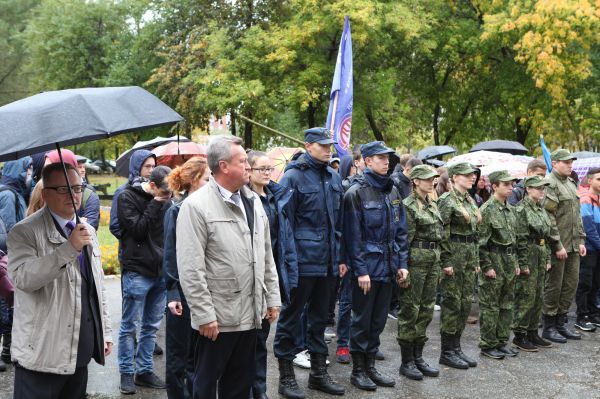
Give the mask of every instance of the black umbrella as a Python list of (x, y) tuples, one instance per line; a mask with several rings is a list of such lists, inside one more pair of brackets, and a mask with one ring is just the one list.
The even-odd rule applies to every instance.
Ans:
[(389, 160), (388, 171), (387, 175), (389, 176), (390, 175), (394, 172), (395, 167), (399, 164), (400, 160), (399, 156), (395, 153), (391, 153), (390, 155), (389, 153)]
[(515, 141), (501, 140), (494, 140), (490, 141), (481, 142), (472, 147), (469, 152), (484, 151), (491, 151), (507, 153), (515, 155), (523, 155), (528, 153), (528, 149), (521, 144)]
[(456, 149), (450, 146), (443, 145), (441, 146), (432, 146), (426, 147), (421, 150), (417, 152), (416, 157), (421, 160), (424, 160), (441, 156), (449, 154), (456, 153)]
[(426, 164), (428, 164), (435, 167), (442, 167), (446, 165), (446, 162), (436, 159), (425, 159), (423, 162)]
[[(0, 107), (0, 161), (18, 159), (24, 156), (57, 148), (62, 163), (61, 146), (73, 145), (113, 136), (118, 134), (141, 129), (173, 124), (184, 119), (151, 93), (139, 87), (87, 88), (45, 92)], [(70, 190), (65, 168), (64, 175)]]
[(151, 150), (167, 143), (176, 141), (183, 142), (187, 142), (192, 141), (186, 137), (177, 135), (175, 136), (167, 138), (158, 136), (151, 140), (145, 141), (140, 141), (135, 144), (132, 148), (125, 152), (116, 160), (116, 164), (115, 173), (120, 176), (124, 177), (128, 177), (129, 171), (129, 162), (132, 155), (136, 150), (144, 149)]

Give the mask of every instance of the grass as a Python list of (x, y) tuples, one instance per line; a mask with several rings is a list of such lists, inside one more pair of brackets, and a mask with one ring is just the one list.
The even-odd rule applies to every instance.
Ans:
[(90, 183), (95, 185), (110, 184), (107, 190), (107, 193), (112, 195), (117, 188), (121, 185), (127, 181), (127, 178), (123, 177), (113, 174), (90, 174), (88, 173), (86, 177)]
[(112, 234), (109, 230), (109, 227), (106, 225), (100, 225), (97, 234), (98, 239), (101, 246), (117, 247), (118, 246), (118, 242), (117, 240)]

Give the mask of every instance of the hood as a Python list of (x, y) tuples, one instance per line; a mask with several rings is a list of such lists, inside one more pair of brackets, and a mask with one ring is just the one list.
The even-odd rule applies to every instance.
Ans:
[(31, 155), (33, 168), (32, 177), (36, 182), (40, 180), (42, 175), (42, 170), (44, 166), (46, 153), (44, 152), (40, 152), (42, 153), (37, 153), (35, 154)]
[(347, 178), (350, 172), (350, 170), (353, 164), (353, 156), (351, 155), (345, 155), (341, 158), (340, 163), (339, 172), (342, 179), (342, 180)]
[(1, 183), (12, 188), (17, 191), (20, 195), (24, 196), (27, 190), (26, 182), (27, 180), (27, 170), (32, 163), (32, 157), (27, 156), (14, 161), (9, 161), (4, 164), (2, 175)]
[(136, 150), (132, 155), (130, 159), (129, 166), (129, 182), (133, 183), (136, 178), (140, 177), (141, 168), (146, 159), (150, 157), (154, 157), (156, 159), (155, 155), (150, 151), (142, 149), (140, 150)]

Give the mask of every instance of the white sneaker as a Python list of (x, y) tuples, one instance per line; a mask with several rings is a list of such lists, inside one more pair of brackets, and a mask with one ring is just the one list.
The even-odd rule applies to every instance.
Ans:
[(440, 311), (441, 309), (440, 305), (436, 304), (434, 304), (434, 310), (436, 311)]
[(298, 353), (295, 357), (293, 361), (293, 364), (298, 367), (306, 369), (310, 369), (310, 356), (307, 349), (303, 351)]
[(324, 335), (326, 339), (332, 339), (336, 337), (336, 333), (333, 327), (329, 326), (327, 326), (325, 330)]

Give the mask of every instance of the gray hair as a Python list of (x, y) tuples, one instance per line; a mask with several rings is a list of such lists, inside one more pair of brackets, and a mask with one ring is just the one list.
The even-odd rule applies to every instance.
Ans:
[(207, 162), (210, 169), (215, 174), (220, 171), (219, 164), (220, 161), (224, 161), (228, 162), (232, 160), (231, 147), (233, 145), (242, 145), (242, 140), (238, 137), (227, 135), (219, 135), (211, 138), (207, 150)]

